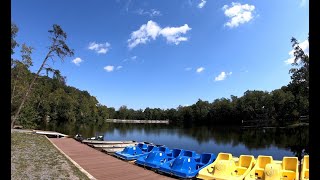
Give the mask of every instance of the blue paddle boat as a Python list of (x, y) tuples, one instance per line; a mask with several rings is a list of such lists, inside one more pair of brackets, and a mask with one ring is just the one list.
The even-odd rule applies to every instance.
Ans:
[(193, 151), (186, 151), (185, 150), (184, 155), (179, 156), (176, 158), (161, 165), (158, 170), (159, 173), (163, 173), (175, 176), (181, 178), (194, 178), (198, 173), (201, 169), (213, 162), (216, 158), (215, 154), (209, 153), (197, 154)]
[(124, 160), (129, 161), (138, 159), (139, 157), (143, 157), (147, 155), (152, 151), (154, 151), (158, 150), (159, 147), (158, 147), (154, 145), (148, 144), (140, 143), (135, 146), (129, 146), (125, 147), (122, 151), (115, 152), (114, 155), (115, 156)]
[(147, 156), (141, 157), (138, 158), (137, 161), (135, 161), (136, 164), (141, 166), (146, 167), (153, 169), (155, 169), (159, 168), (162, 164), (175, 158), (181, 154), (182, 150), (180, 149), (175, 149), (171, 150), (168, 148), (164, 146), (162, 146), (156, 151), (154, 151), (150, 152)]

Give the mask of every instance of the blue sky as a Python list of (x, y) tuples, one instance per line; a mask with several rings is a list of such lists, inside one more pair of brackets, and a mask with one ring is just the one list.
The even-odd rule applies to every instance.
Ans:
[[(175, 108), (181, 105), (190, 105), (195, 103), (199, 98), (211, 102), (218, 98), (230, 98), (230, 94), (240, 97), (246, 90), (256, 90), (271, 91), (289, 83), (290, 79), (289, 69), (293, 66), (289, 63), (292, 59), (291, 37), (297, 38), (304, 50), (309, 52), (309, 46), (306, 40), (309, 32), (309, 0), (241, 0), (237, 1), (209, 0), (127, 0), (90, 1), (62, 0), (51, 1), (45, 0), (41, 1), (31, 0), (25, 1), (11, 0), (11, 19), (20, 28), (16, 39), (20, 44), (24, 42), (34, 48), (33, 58), (34, 64), (32, 71), (38, 69), (47, 52), (46, 48), (50, 45), (48, 30), (52, 28), (52, 24), (59, 24), (68, 35), (67, 43), (75, 52), (74, 57), (65, 58), (64, 63), (59, 60), (49, 64), (54, 68), (59, 69), (63, 75), (67, 77), (67, 85), (73, 86), (81, 90), (86, 90), (102, 104), (117, 109), (123, 105), (133, 109), (158, 108)], [(19, 57), (18, 51), (14, 56)]]

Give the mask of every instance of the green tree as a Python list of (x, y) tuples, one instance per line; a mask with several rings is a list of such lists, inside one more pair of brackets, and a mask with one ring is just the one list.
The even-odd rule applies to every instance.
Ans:
[(127, 106), (126, 105), (122, 105), (119, 109), (118, 112), (119, 116), (117, 117), (120, 119), (128, 119), (129, 112)]
[(195, 123), (200, 124), (204, 124), (207, 119), (208, 113), (209, 113), (210, 105), (208, 101), (203, 101), (200, 99), (198, 99), (198, 101), (190, 107), (193, 109), (194, 119), (195, 117)]
[(52, 41), (49, 50), (42, 63), (36, 74), (29, 85), (15, 114), (12, 116), (11, 121), (11, 127), (12, 129), (16, 121), (19, 117), (21, 111), (24, 105), (24, 104), (28, 97), (32, 89), (32, 88), (40, 73), (45, 67), (46, 63), (49, 58), (53, 60), (56, 55), (59, 58), (63, 61), (66, 56), (73, 56), (74, 53), (72, 49), (71, 50), (65, 42), (67, 35), (58, 24), (53, 24), (53, 29), (48, 31), (49, 32), (51, 36), (49, 37)]
[(15, 39), (15, 37), (16, 37), (19, 30), (16, 24), (12, 22), (11, 23), (11, 55), (15, 53), (14, 52), (15, 47), (19, 46), (19, 45)]
[(309, 58), (308, 54), (306, 54), (300, 46), (297, 40), (293, 37), (291, 40), (292, 45), (294, 52), (294, 61), (292, 64), (293, 67), (290, 69), (289, 73), (291, 73), (291, 81), (288, 86), (288, 87), (293, 94), (295, 98), (296, 108), (295, 108), (298, 113), (297, 114), (296, 118), (297, 118), (301, 115), (308, 115), (309, 113)]
[(232, 111), (232, 105), (230, 100), (226, 98), (219, 98), (221, 99), (216, 99), (212, 104), (212, 109), (211, 113), (213, 113), (213, 115), (209, 115), (213, 118), (210, 122), (210, 123), (215, 124), (226, 124), (231, 121), (230, 120)]
[(108, 119), (116, 119), (117, 117), (116, 116), (116, 112), (114, 107), (109, 107), (108, 109), (107, 107), (108, 113)]
[(284, 125), (283, 124), (286, 120), (291, 119), (294, 117), (294, 97), (291, 91), (284, 91), (285, 87), (284, 87), (280, 89), (277, 89), (271, 92), (272, 97), (273, 101), (274, 113), (273, 111), (274, 117), (280, 125)]

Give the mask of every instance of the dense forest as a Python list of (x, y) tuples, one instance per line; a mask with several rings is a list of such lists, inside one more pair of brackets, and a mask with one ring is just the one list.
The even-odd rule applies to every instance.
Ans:
[(11, 59), (11, 127), (16, 124), (21, 125), (25, 128), (38, 128), (44, 125), (56, 126), (65, 124), (66, 123), (78, 126), (99, 125), (103, 125), (106, 119), (129, 119), (152, 120), (162, 120), (169, 119), (170, 123), (181, 126), (200, 125), (240, 125), (245, 120), (260, 120), (252, 122), (259, 123), (265, 121), (276, 126), (280, 126), (296, 122), (300, 116), (308, 116), (309, 112), (309, 57), (299, 46), (298, 41), (294, 38), (290, 39), (294, 50), (295, 60), (289, 72), (291, 76), (291, 80), (288, 85), (281, 87), (270, 92), (254, 90), (248, 90), (240, 97), (231, 95), (231, 98), (224, 98), (216, 99), (211, 102), (199, 99), (195, 104), (188, 106), (180, 106), (171, 109), (149, 108), (135, 110), (123, 105), (117, 111), (115, 108), (100, 104), (97, 99), (86, 91), (82, 91), (66, 84), (66, 78), (56, 69), (48, 65), (47, 60), (55, 61), (57, 58), (62, 60), (67, 56), (73, 56), (73, 50), (69, 48), (66, 42), (67, 35), (59, 25), (53, 25), (53, 29), (49, 31), (52, 42), (48, 49), (48, 53), (44, 59), (41, 66), (36, 73), (30, 71), (30, 67), (34, 65), (31, 57), (33, 49), (25, 44), (21, 44), (15, 40), (19, 30), (18, 26), (12, 23), (11, 28), (11, 55), (15, 54), (15, 51), (20, 47), (21, 58), (17, 59)]

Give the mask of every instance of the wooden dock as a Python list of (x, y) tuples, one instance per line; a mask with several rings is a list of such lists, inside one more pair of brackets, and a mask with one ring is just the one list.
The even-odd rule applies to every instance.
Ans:
[(36, 134), (46, 135), (48, 137), (65, 138), (69, 136), (68, 135), (52, 131), (35, 130), (32, 131), (32, 132)]
[(167, 180), (173, 179), (173, 178), (163, 175), (158, 174), (152, 171), (118, 159), (105, 153), (92, 148), (85, 144), (79, 142), (72, 138), (50, 138), (49, 140), (65, 154), (80, 166), (87, 172), (95, 178), (99, 180), (106, 180), (104, 179), (113, 180), (150, 180), (148, 179)]

